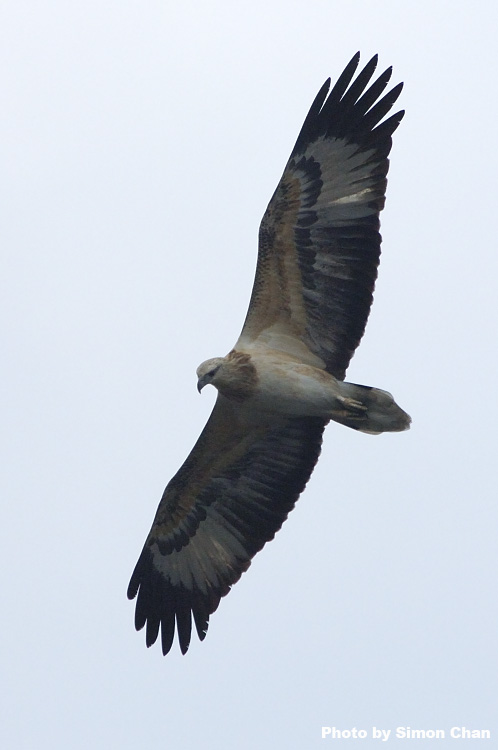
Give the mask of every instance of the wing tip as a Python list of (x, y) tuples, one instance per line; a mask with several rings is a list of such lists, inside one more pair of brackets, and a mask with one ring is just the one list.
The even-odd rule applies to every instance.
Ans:
[[(330, 91), (331, 78), (327, 79), (313, 102), (304, 122), (291, 154), (291, 158), (302, 154), (308, 146), (320, 137), (348, 137), (361, 145), (362, 139), (371, 142), (371, 134), (380, 127), (382, 119), (392, 107), (403, 89), (403, 82), (396, 84), (388, 93), (381, 97), (383, 91), (392, 76), (393, 67), (389, 66), (369, 85), (372, 76), (378, 64), (378, 53), (374, 54), (355, 77), (360, 59), (359, 50), (353, 56)], [(386, 135), (388, 129), (377, 131), (377, 136)]]
[(354, 65), (357, 67), (359, 63), (361, 58), (361, 54), (360, 50), (356, 50), (358, 51), (353, 55), (348, 64), (346, 67), (346, 69)]
[(155, 568), (152, 553), (145, 547), (136, 566), (127, 589), (127, 597), (131, 600), (138, 596), (135, 607), (134, 625), (137, 632), (145, 628), (145, 642), (148, 649), (155, 644), (160, 634), (162, 654), (166, 656), (172, 648), (176, 632), (181, 653), (185, 655), (190, 647), (191, 641), (193, 620), (198, 636), (201, 641), (206, 637), (210, 615), (218, 606), (222, 594), (212, 590), (205, 594), (179, 586), (175, 586), (165, 579), (161, 573)]

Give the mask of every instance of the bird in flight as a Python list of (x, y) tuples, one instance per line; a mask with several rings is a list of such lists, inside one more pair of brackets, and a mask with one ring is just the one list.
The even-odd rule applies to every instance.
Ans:
[(393, 71), (389, 67), (369, 86), (377, 64), (377, 55), (355, 76), (360, 56), (357, 52), (330, 91), (330, 78), (321, 88), (311, 106), (281, 178), (261, 222), (256, 274), (248, 311), (238, 342), (227, 356), (207, 360), (197, 368), (198, 390), (211, 383), (219, 391), (211, 416), (188, 458), (166, 487), (149, 534), (129, 583), (128, 598), (137, 597), (135, 619), (137, 631), (146, 626), (146, 644), (151, 647), (160, 634), (163, 654), (170, 652), (176, 629), (182, 654), (189, 648), (193, 620), (200, 640), (206, 636), (209, 617), (250, 564), (253, 557), (279, 530), (306, 485), (320, 454), (323, 431), (329, 420), (371, 434), (408, 429), (411, 419), (385, 390), (344, 382), (346, 369), (363, 334), (371, 307), (380, 254), (379, 213), (384, 206), (391, 137), (405, 112), (399, 111), (383, 120), (401, 94), (401, 83), (382, 96)]

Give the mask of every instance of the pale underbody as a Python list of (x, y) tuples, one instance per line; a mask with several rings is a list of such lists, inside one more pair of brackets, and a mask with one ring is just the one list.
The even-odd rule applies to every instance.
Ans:
[(395, 402), (391, 394), (380, 389), (340, 381), (323, 369), (301, 362), (286, 354), (265, 349), (264, 353), (240, 351), (232, 352), (226, 357), (207, 360), (198, 367), (199, 389), (210, 382), (226, 397), (255, 413), (277, 414), (294, 417), (320, 417), (333, 420), (358, 430), (372, 434), (378, 434), (385, 431), (400, 431), (409, 428), (410, 418)]

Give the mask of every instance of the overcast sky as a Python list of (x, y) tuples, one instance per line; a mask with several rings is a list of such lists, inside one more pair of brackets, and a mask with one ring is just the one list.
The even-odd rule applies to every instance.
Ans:
[[(497, 13), (491, 2), (379, 1), (130, 2), (3, 0), (0, 7), (0, 123), (2, 367), (2, 674), (4, 682), (0, 745), (13, 750), (138, 748), (307, 749), (331, 746), (378, 747), (379, 740), (321, 740), (322, 725), (343, 729), (467, 727), (497, 731), (496, 483), (497, 457)], [(394, 138), (386, 208), (382, 216), (383, 254), (373, 309), (364, 338), (347, 374), (350, 380), (387, 389), (414, 418), (411, 432), (373, 437), (330, 424), (316, 471), (288, 521), (212, 616), (208, 636), (182, 657), (177, 644), (166, 659), (133, 628), (134, 604), (126, 600), (126, 587), (165, 484), (180, 466), (198, 436), (214, 402), (213, 388), (197, 395), (195, 369), (204, 358), (228, 353), (238, 336), (248, 304), (256, 260), (258, 226), (313, 97), (328, 75), (335, 79), (358, 48), (365, 62), (378, 51), (380, 71), (393, 64), (393, 82), (406, 82), (400, 102), (407, 114)], [(406, 747), (404, 740), (389, 739), (386, 747)]]

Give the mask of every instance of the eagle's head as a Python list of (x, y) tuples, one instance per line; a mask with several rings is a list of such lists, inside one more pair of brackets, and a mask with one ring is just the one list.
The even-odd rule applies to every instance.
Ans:
[(197, 386), (199, 393), (205, 385), (212, 384), (226, 397), (233, 401), (243, 401), (253, 393), (257, 380), (256, 370), (249, 354), (233, 350), (225, 357), (218, 357), (207, 360), (197, 368), (198, 381)]
[(198, 378), (197, 387), (199, 394), (203, 387), (208, 384), (212, 384), (216, 386), (216, 377), (226, 360), (224, 357), (215, 357), (205, 361), (198, 367), (196, 373)]

